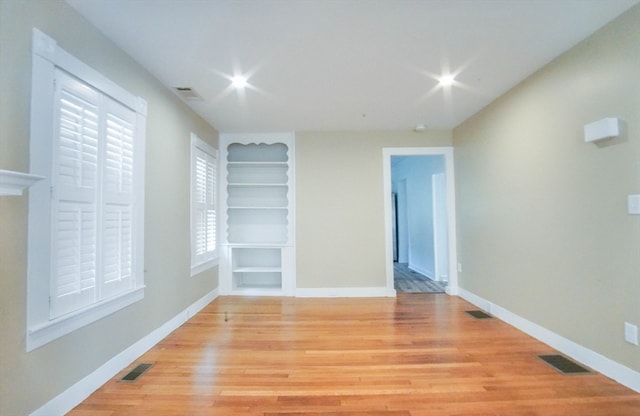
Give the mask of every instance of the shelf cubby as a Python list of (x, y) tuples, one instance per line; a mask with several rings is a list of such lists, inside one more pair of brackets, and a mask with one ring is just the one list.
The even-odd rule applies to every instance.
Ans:
[(255, 163), (257, 164), (241, 163), (237, 164), (227, 164), (227, 183), (230, 185), (236, 185), (249, 184), (256, 185), (260, 184), (267, 185), (287, 185), (288, 179), (288, 165), (280, 163), (274, 164)]
[(286, 164), (289, 160), (288, 153), (289, 148), (287, 144), (281, 142), (267, 143), (263, 141), (259, 143), (239, 143), (241, 142), (230, 143), (227, 150), (227, 159), (229, 163), (238, 162), (248, 162), (252, 163), (267, 162), (282, 162)]
[(286, 209), (288, 206), (288, 187), (285, 185), (278, 185), (268, 186), (252, 184), (241, 185), (235, 184), (228, 184), (227, 205), (230, 208), (282, 208)]

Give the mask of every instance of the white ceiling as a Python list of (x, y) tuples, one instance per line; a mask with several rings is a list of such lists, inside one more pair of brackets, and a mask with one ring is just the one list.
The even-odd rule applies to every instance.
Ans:
[[(220, 131), (397, 130), (413, 129), (419, 123), (438, 130), (453, 128), (545, 64), (635, 4), (638, 0), (136, 0), (67, 0), (71, 5), (168, 87), (192, 87), (204, 100), (187, 103)], [(230, 79), (235, 73), (249, 75), (249, 86), (242, 91), (231, 90)], [(446, 72), (457, 73), (455, 86), (444, 89), (438, 86), (437, 77)]]

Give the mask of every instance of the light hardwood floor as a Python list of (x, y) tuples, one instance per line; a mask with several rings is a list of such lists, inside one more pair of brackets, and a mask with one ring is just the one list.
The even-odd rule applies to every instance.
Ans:
[(540, 361), (535, 354), (554, 353), (552, 349), (496, 319), (475, 320), (463, 312), (474, 307), (460, 299), (440, 294), (399, 294), (397, 298), (355, 299), (317, 299), (220, 297), (137, 361), (154, 363), (153, 367), (135, 383), (116, 382), (126, 371), (105, 385), (69, 414), (73, 416), (176, 415), (270, 415), (393, 416), (450, 415), (478, 416), (501, 415), (640, 416), (640, 395), (599, 374), (564, 376)]

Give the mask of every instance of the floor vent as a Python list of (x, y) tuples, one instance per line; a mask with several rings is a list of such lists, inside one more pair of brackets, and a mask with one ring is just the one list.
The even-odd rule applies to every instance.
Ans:
[(566, 375), (583, 374), (590, 374), (591, 371), (585, 368), (561, 355), (538, 355), (538, 357), (547, 364), (561, 373)]
[(118, 381), (125, 382), (134, 382), (148, 370), (154, 364), (146, 363), (141, 363), (128, 373)]
[(480, 310), (470, 310), (468, 311), (464, 311), (468, 314), (473, 317), (477, 319), (487, 319), (492, 318), (492, 316)]

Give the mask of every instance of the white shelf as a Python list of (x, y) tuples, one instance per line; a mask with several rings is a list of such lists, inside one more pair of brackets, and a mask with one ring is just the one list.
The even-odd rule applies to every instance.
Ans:
[(0, 169), (0, 196), (19, 196), (23, 194), (23, 190), (34, 184), (37, 181), (44, 179), (44, 177), (36, 175), (29, 174), (13, 171)]
[(239, 267), (233, 269), (234, 274), (235, 273), (279, 273), (282, 271), (281, 267)]
[(227, 208), (230, 210), (286, 210), (289, 209), (285, 206), (228, 206)]
[(280, 242), (271, 242), (251, 243), (248, 242), (244, 243), (230, 243), (228, 246), (233, 249), (234, 248), (282, 248), (283, 244)]
[(281, 287), (277, 285), (264, 285), (262, 286), (241, 286), (234, 288), (231, 292), (232, 295), (243, 296), (283, 296), (283, 291)]
[(258, 291), (264, 289), (270, 289), (276, 291), (281, 292), (281, 286), (278, 284), (252, 284), (248, 285), (240, 285), (235, 288), (235, 292), (245, 293), (248, 294), (249, 292), (256, 295), (256, 296), (263, 295), (263, 293)]
[(270, 183), (266, 182), (262, 183), (255, 183), (239, 182), (235, 182), (233, 183), (228, 183), (227, 185), (229, 188), (238, 187), (238, 188), (243, 187), (243, 188), (250, 187), (262, 188), (271, 187), (286, 187), (289, 185), (286, 183)]
[(280, 167), (287, 168), (289, 163), (285, 162), (268, 162), (270, 161), (263, 162), (241, 161), (230, 161), (226, 164), (231, 167), (261, 167), (265, 166), (272, 167)]

